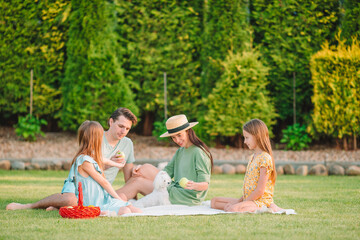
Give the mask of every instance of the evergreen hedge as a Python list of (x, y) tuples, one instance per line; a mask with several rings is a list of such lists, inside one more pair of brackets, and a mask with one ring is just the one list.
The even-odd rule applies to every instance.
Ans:
[[(310, 58), (326, 39), (331, 42), (338, 27), (343, 28), (343, 36), (348, 39), (359, 34), (359, 2), (354, 0), (297, 1), (293, 0), (217, 0), (195, 1), (160, 0), (144, 1), (137, 0), (93, 1), (68, 0), (30, 1), (15, 1), (1, 3), (3, 13), (0, 20), (0, 121), (16, 120), (18, 115), (25, 115), (28, 111), (30, 70), (34, 69), (34, 113), (37, 117), (46, 118), (49, 123), (59, 123), (62, 128), (75, 130), (84, 119), (100, 120), (103, 125), (111, 112), (119, 106), (129, 107), (139, 117), (150, 132), (154, 121), (163, 121), (164, 108), (163, 73), (167, 73), (168, 116), (181, 113), (187, 114), (191, 120), (197, 119), (206, 125), (208, 120), (221, 104), (219, 87), (230, 95), (223, 97), (228, 104), (238, 96), (225, 83), (233, 79), (227, 72), (231, 61), (236, 62), (250, 52), (259, 57), (250, 47), (250, 29), (254, 30), (254, 45), (261, 53), (262, 57), (257, 69), (268, 68), (268, 75), (264, 79), (266, 102), (272, 106), (272, 98), (276, 106), (270, 112), (278, 112), (277, 122), (278, 132), (292, 121), (293, 111), (292, 83), (294, 74), (296, 78), (297, 103), (297, 114), (299, 122), (310, 121), (310, 113), (316, 103), (310, 101), (314, 89), (311, 85)], [(217, 128), (213, 131), (199, 123), (198, 132), (228, 137), (238, 134), (239, 127), (222, 132)], [(228, 113), (222, 121), (234, 121), (234, 113)], [(268, 125), (273, 125), (275, 115), (271, 114)]]
[(312, 115), (315, 131), (325, 134), (334, 138), (343, 139), (351, 136), (356, 138), (360, 133), (360, 76), (359, 72), (360, 66), (360, 48), (359, 41), (354, 38), (350, 47), (345, 45), (346, 40), (339, 40), (339, 37), (337, 47), (330, 46), (329, 43), (325, 43), (321, 51), (317, 52), (311, 59), (312, 82), (314, 89), (314, 94), (312, 98), (314, 105), (314, 111)]
[(250, 29), (247, 20), (247, 13), (248, 1), (242, 0), (209, 0), (204, 2), (204, 11), (202, 42), (201, 57), (201, 93), (202, 97), (207, 97), (215, 86), (217, 82), (221, 77), (222, 71), (220, 62), (225, 60), (229, 51), (236, 52), (242, 52), (250, 44)]

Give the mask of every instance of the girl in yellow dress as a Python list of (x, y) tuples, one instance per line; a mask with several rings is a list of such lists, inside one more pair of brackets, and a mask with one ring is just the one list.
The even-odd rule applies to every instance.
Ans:
[(275, 163), (272, 154), (272, 150), (269, 137), (268, 129), (264, 122), (258, 119), (252, 119), (243, 126), (244, 143), (254, 152), (247, 166), (244, 182), (243, 191), (243, 196), (239, 198), (234, 198), (216, 197), (211, 200), (211, 206), (212, 208), (224, 210), (228, 212), (253, 212), (265, 206), (276, 212), (282, 209), (273, 203), (273, 198), (274, 188), (276, 177)]

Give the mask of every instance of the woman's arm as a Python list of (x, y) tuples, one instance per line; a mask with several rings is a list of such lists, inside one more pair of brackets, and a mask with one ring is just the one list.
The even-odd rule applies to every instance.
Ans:
[(120, 198), (118, 194), (115, 191), (110, 183), (97, 171), (92, 163), (85, 161), (80, 167), (90, 176), (98, 183), (113, 197), (124, 201), (124, 199)]
[(250, 201), (255, 200), (259, 198), (264, 194), (266, 185), (268, 178), (267, 173), (266, 175), (266, 170), (268, 170), (264, 167), (261, 167), (260, 170), (260, 175), (257, 187), (256, 188), (246, 199), (242, 199), (245, 201)]

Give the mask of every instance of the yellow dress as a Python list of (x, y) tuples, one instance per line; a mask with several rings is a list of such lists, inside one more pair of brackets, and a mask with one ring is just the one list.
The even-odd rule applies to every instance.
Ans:
[(258, 199), (254, 200), (255, 204), (259, 207), (265, 206), (269, 207), (273, 200), (274, 184), (270, 178), (271, 172), (274, 170), (271, 157), (268, 153), (263, 152), (254, 158), (253, 154), (247, 166), (246, 172), (244, 180), (243, 193), (243, 198), (246, 199), (257, 187), (260, 176), (260, 168), (262, 167), (266, 168), (266, 173), (269, 179), (267, 181), (264, 194)]

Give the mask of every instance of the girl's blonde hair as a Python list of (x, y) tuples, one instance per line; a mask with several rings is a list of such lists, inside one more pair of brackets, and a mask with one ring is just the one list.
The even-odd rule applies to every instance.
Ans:
[(262, 121), (258, 119), (253, 119), (244, 124), (243, 129), (245, 131), (249, 133), (255, 137), (257, 146), (263, 151), (268, 153), (271, 157), (273, 166), (273, 170), (270, 177), (270, 181), (271, 179), (274, 185), (275, 184), (277, 173), (276, 175), (275, 163), (272, 152), (272, 149), (270, 141), (268, 129), (265, 123)]
[(74, 163), (79, 155), (87, 155), (93, 158), (98, 164), (101, 169), (102, 173), (104, 172), (101, 147), (104, 129), (97, 121), (93, 121), (85, 120), (81, 125), (78, 130), (78, 139), (79, 149), (74, 158), (73, 159), (72, 164)]

